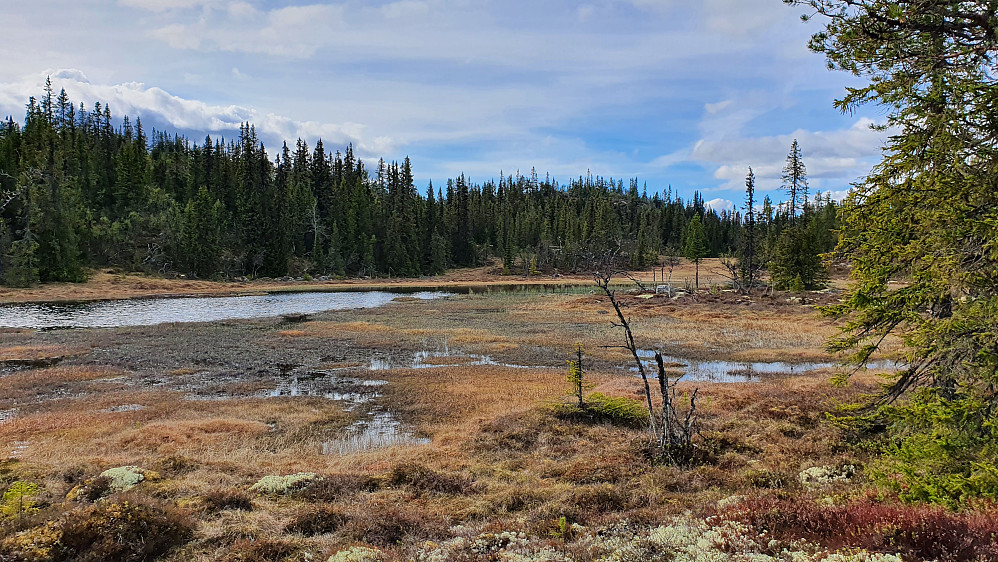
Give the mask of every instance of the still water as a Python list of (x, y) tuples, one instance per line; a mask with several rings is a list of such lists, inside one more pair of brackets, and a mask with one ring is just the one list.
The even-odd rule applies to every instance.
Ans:
[(189, 297), (122, 300), (81, 303), (43, 303), (0, 306), (0, 327), (45, 329), (50, 328), (98, 328), (132, 326), (143, 326), (174, 322), (209, 322), (223, 320), (276, 317), (286, 315), (311, 314), (328, 311), (380, 307), (402, 296), (425, 300), (440, 298), (448, 294), (441, 292), (421, 292), (404, 295), (397, 293), (373, 291), (368, 292), (300, 293), (229, 297)]

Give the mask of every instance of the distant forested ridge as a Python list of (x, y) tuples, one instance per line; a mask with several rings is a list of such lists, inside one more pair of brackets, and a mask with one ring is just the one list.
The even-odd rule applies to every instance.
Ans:
[[(41, 99), (30, 98), (23, 126), (9, 118), (0, 125), (0, 280), (11, 285), (82, 280), (88, 268), (108, 267), (219, 278), (246, 276), (412, 276), (438, 274), (451, 267), (476, 265), (498, 256), (509, 272), (584, 270), (595, 257), (615, 253), (630, 267), (645, 266), (664, 252), (680, 253), (691, 218), (700, 215), (710, 257), (737, 252), (744, 214), (707, 209), (699, 192), (686, 202), (668, 190), (649, 197), (636, 178), (626, 182), (585, 175), (564, 185), (536, 175), (506, 175), (478, 186), (462, 176), (417, 192), (410, 161), (378, 163), (371, 169), (355, 156), (351, 146), (330, 153), (320, 140), (313, 148), (299, 139), (292, 148), (285, 143), (271, 159), (250, 123), (241, 127), (238, 138), (226, 141), (207, 137), (199, 144), (181, 136), (144, 130), (140, 119), (115, 121), (108, 106), (74, 106), (64, 91), (55, 96), (49, 83)], [(766, 199), (757, 211), (756, 238), (773, 240), (789, 220)], [(834, 204), (819, 197), (806, 211), (815, 220), (827, 221), (821, 232), (829, 232), (835, 216)], [(830, 250), (834, 242), (830, 233), (822, 246)]]

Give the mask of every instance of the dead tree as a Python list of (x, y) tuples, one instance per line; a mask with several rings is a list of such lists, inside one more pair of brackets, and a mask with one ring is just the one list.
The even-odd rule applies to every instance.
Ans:
[(720, 261), (721, 265), (724, 267), (724, 271), (716, 271), (721, 275), (729, 280), (732, 287), (740, 293), (748, 293), (748, 287), (742, 283), (741, 266), (739, 261), (729, 256), (723, 256)]
[(694, 460), (696, 453), (695, 441), (699, 436), (699, 421), (696, 402), (699, 389), (694, 389), (684, 415), (679, 412), (676, 407), (678, 400), (676, 387), (681, 377), (670, 383), (661, 353), (655, 352), (662, 406), (660, 411), (656, 413), (651, 396), (651, 388), (645, 366), (640, 357), (629, 321), (624, 315), (620, 304), (616, 298), (616, 291), (610, 289), (610, 283), (614, 273), (596, 271), (594, 275), (594, 281), (607, 296), (617, 316), (618, 322), (613, 322), (614, 326), (621, 327), (624, 332), (624, 346), (618, 346), (630, 351), (643, 382), (649, 415), (649, 428), (654, 438), (660, 456), (672, 464), (680, 465), (687, 464)]
[(622, 347), (630, 351), (644, 384), (646, 401), (649, 412), (650, 430), (653, 435), (657, 435), (657, 431), (649, 381), (643, 363), (640, 359), (629, 322), (624, 316), (620, 306), (615, 297), (615, 291), (610, 289), (610, 283), (613, 276), (613, 272), (594, 271), (594, 280), (607, 296), (617, 315), (620, 324), (614, 322), (613, 326), (624, 328), (624, 343)]

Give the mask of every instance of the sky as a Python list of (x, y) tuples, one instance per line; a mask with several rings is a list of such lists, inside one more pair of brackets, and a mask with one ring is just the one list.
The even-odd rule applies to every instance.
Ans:
[(350, 142), (372, 168), (379, 156), (390, 162), (410, 156), (419, 191), (463, 173), (475, 183), (534, 169), (563, 183), (587, 174), (646, 182), (649, 194), (668, 190), (689, 200), (696, 189), (718, 210), (742, 205), (748, 166), (756, 172), (758, 193), (782, 200), (780, 174), (793, 139), (799, 140), (811, 187), (839, 198), (878, 161), (887, 135), (869, 127), (884, 121), (884, 111), (874, 107), (843, 115), (832, 104), (861, 79), (826, 69), (824, 58), (807, 50), (808, 37), (820, 28), (820, 21), (801, 23), (802, 8), (787, 7), (781, 0), (399, 0), (395, 1), (129, 0), (3, 0), (4, 39), (0, 45), (0, 115), (22, 120), (28, 96), (40, 96), (46, 76), (79, 104), (109, 103), (114, 116), (141, 117), (144, 127), (182, 133), (200, 142), (205, 136), (235, 138), (241, 122), (252, 122), (271, 155), (300, 138), (312, 145), (321, 138), (327, 150), (343, 149)]

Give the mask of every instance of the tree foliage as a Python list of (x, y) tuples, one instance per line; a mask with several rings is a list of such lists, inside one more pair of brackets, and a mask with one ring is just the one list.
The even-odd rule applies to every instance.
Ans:
[(707, 255), (714, 256), (734, 250), (741, 227), (740, 213), (707, 210), (699, 192), (687, 201), (671, 193), (649, 196), (637, 182), (583, 175), (564, 185), (536, 175), (506, 174), (477, 185), (463, 175), (447, 181), (445, 189), (416, 192), (412, 162), (379, 162), (370, 170), (350, 146), (333, 152), (320, 141), (311, 146), (302, 140), (281, 146), (272, 159), (251, 124), (242, 124), (236, 139), (206, 138), (199, 143), (160, 131), (145, 132), (141, 120), (117, 119), (106, 105), (73, 107), (64, 91), (56, 95), (48, 85), (40, 100), (30, 99), (24, 123), (0, 121), (0, 279), (11, 284), (81, 280), (85, 268), (107, 267), (218, 278), (295, 275), (411, 276), (439, 274), (449, 267), (478, 265), (500, 255), (510, 272), (589, 271), (596, 257), (617, 250), (622, 263), (640, 267), (664, 249), (682, 247), (688, 224), (696, 214), (702, 220)]
[(684, 255), (687, 259), (696, 264), (696, 286), (699, 287), (699, 266), (702, 260), (709, 255), (706, 236), (702, 222), (699, 215), (695, 215), (689, 224), (687, 231), (683, 249)]
[(868, 79), (866, 86), (849, 89), (837, 106), (847, 111), (865, 103), (876, 103), (888, 109), (886, 128), (893, 132), (881, 162), (857, 185), (845, 204), (843, 233), (838, 252), (852, 260), (856, 282), (843, 304), (829, 311), (849, 319), (845, 331), (832, 348), (853, 351), (852, 360), (863, 364), (889, 334), (899, 335), (906, 347), (905, 367), (888, 385), (867, 419), (886, 424), (892, 437), (890, 478), (909, 491), (909, 498), (959, 502), (974, 496), (998, 497), (998, 481), (992, 472), (998, 457), (996, 426), (998, 403), (998, 169), (998, 67), (998, 2), (987, 0), (788, 0), (789, 4), (809, 6), (815, 17), (824, 17), (825, 28), (811, 38), (811, 49), (826, 56), (829, 66)]

